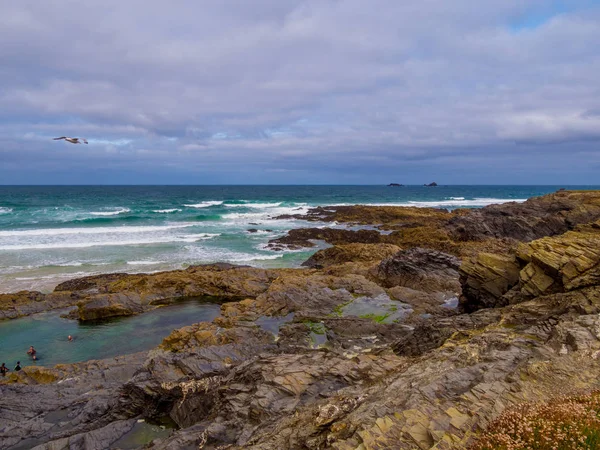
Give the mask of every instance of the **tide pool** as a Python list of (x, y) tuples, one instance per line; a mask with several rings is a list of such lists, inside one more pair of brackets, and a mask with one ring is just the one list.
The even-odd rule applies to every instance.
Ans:
[[(172, 330), (203, 321), (211, 321), (219, 315), (220, 306), (198, 299), (184, 301), (136, 316), (117, 318), (91, 323), (84, 323), (59, 317), (66, 310), (57, 310), (8, 321), (0, 321), (0, 363), (4, 362), (12, 371), (17, 361), (21, 361), (23, 367), (31, 365), (50, 366), (62, 363), (72, 363), (96, 359), (101, 359), (149, 350), (157, 346)], [(37, 351), (38, 361), (32, 361), (26, 352), (32, 344)], [(68, 335), (73, 336), (73, 341), (68, 341)]]

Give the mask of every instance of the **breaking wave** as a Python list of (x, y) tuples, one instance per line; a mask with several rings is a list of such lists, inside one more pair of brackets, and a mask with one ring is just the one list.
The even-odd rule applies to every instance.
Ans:
[(218, 206), (223, 204), (223, 201), (205, 201), (200, 203), (194, 204), (185, 204), (183, 205), (187, 207), (200, 209), (201, 208), (207, 208), (213, 206)]
[(118, 208), (117, 210), (111, 211), (90, 212), (89, 214), (95, 216), (113, 216), (121, 214), (130, 212), (131, 210), (128, 208)]

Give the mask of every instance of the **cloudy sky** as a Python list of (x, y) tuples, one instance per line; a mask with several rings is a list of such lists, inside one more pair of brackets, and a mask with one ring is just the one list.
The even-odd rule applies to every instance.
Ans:
[[(480, 3), (469, 0), (175, 0), (169, 2), (154, 0), (1, 0), (0, 13), (0, 184), (362, 184), (438, 182), (452, 184), (600, 184), (600, 0), (488, 0)], [(87, 137), (90, 145), (74, 145), (51, 139), (61, 135)]]

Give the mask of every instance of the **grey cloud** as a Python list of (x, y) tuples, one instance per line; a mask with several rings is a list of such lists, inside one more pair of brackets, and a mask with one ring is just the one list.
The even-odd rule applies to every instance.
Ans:
[[(553, 160), (570, 159), (562, 143), (573, 143), (587, 151), (600, 137), (600, 121), (594, 112), (600, 110), (600, 51), (592, 43), (600, 40), (600, 10), (583, 8), (586, 2), (573, 0), (572, 10), (531, 29), (513, 30), (510, 23), (547, 5), (545, 1), (492, 0), (475, 8), (469, 0), (416, 2), (344, 0), (176, 1), (172, 3), (139, 0), (91, 2), (27, 0), (0, 4), (0, 121), (3, 161), (27, 160), (32, 167), (48, 167), (38, 156), (52, 154), (53, 165), (85, 171), (87, 162), (109, 171), (171, 171), (212, 170), (217, 181), (245, 167), (268, 174), (273, 181), (277, 174), (313, 172), (332, 179), (336, 168), (353, 171), (352, 180), (375, 181), (383, 169), (429, 163), (431, 171), (444, 164), (482, 168), (519, 157), (538, 158), (530, 144), (547, 145)], [(59, 146), (47, 139), (56, 134), (76, 134), (93, 139), (87, 149)]]

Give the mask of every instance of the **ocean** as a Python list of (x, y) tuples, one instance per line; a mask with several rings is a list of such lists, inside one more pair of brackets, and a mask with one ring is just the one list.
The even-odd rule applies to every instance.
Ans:
[(592, 186), (442, 186), (435, 187), (413, 186), (396, 187), (380, 186), (0, 186), (0, 293), (30, 290), (50, 291), (60, 282), (72, 278), (108, 272), (151, 272), (184, 268), (190, 265), (217, 262), (226, 262), (264, 267), (297, 267), (316, 250), (279, 252), (264, 248), (270, 239), (283, 235), (290, 229), (305, 226), (326, 226), (295, 220), (274, 219), (279, 215), (301, 213), (316, 205), (344, 205), (359, 204), (457, 208), (461, 207), (474, 208), (490, 204), (524, 200), (531, 197), (553, 192), (562, 187), (569, 189), (594, 189)]

